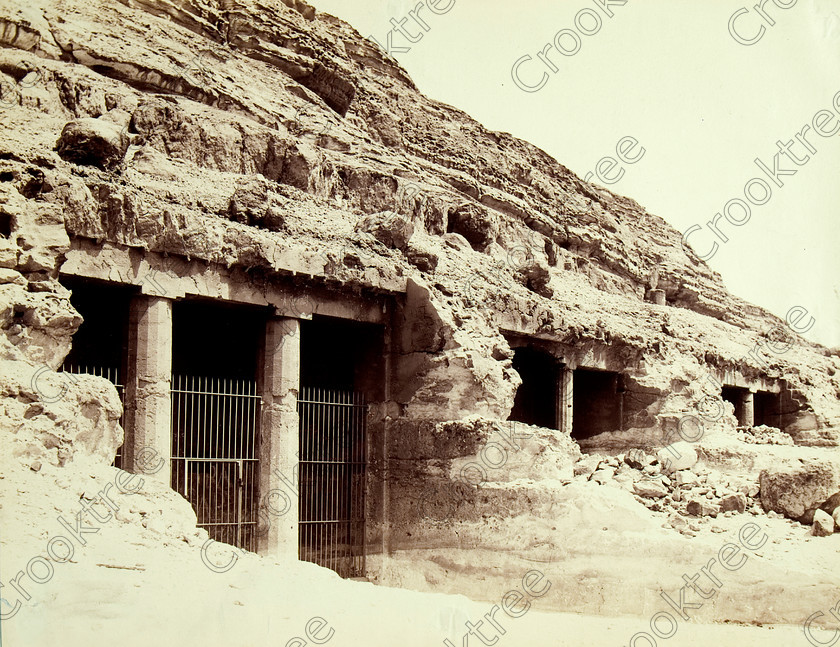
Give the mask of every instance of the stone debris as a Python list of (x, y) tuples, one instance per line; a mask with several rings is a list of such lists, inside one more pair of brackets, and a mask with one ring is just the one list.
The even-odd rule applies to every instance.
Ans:
[(661, 498), (667, 496), (668, 490), (665, 485), (654, 481), (642, 482), (633, 483), (633, 489), (635, 493), (642, 497), (649, 498)]
[[(632, 449), (623, 454), (606, 456), (593, 454), (583, 454), (573, 467), (574, 478), (583, 478), (594, 481), (602, 485), (625, 489), (634, 495), (638, 501), (651, 511), (669, 514), (669, 521), (663, 525), (688, 536), (695, 536), (697, 528), (693, 530), (685, 523), (672, 521), (676, 519), (694, 519), (702, 523), (711, 518), (749, 513), (754, 515), (765, 514), (758, 499), (759, 490), (757, 482), (749, 478), (715, 472), (696, 461), (690, 469), (681, 469), (667, 476), (661, 472), (658, 455), (649, 454), (640, 449)], [(665, 461), (672, 455), (666, 452), (660, 455)]]
[(815, 510), (812, 528), (812, 534), (819, 537), (828, 536), (834, 533), (835, 525), (835, 520), (825, 512), (821, 510)]
[(741, 493), (737, 493), (735, 494), (730, 494), (722, 497), (720, 507), (723, 512), (733, 511), (734, 512), (741, 513), (745, 512), (747, 505), (747, 500), (745, 495)]
[(736, 437), (743, 442), (754, 444), (795, 445), (794, 440), (790, 435), (781, 431), (777, 428), (764, 425), (752, 427), (740, 427), (736, 429)]
[(686, 502), (686, 511), (693, 516), (703, 517), (707, 516), (712, 517), (716, 517), (720, 511), (718, 506), (712, 504), (707, 501), (700, 499), (693, 499)]
[(664, 472), (669, 473), (691, 468), (698, 462), (698, 456), (696, 450), (690, 443), (681, 441), (672, 444), (662, 449), (657, 452), (657, 458)]

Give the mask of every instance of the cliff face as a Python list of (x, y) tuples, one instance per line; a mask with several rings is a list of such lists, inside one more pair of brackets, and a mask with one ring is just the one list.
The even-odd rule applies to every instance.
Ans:
[[(4, 75), (3, 199), (10, 230), (4, 245), (4, 267), (19, 271), (6, 284), (18, 296), (5, 321), (7, 348), (57, 367), (74, 330), (63, 292), (52, 282), (71, 237), (282, 276), (294, 273), (381, 292), (400, 293), (410, 281), (411, 331), (403, 335), (402, 362), (413, 374), (401, 390), (408, 417), (444, 420), (474, 413), (506, 418), (519, 377), (510, 370), (510, 351), (498, 329), (547, 336), (576, 348), (608, 346), (645, 388), (658, 388), (661, 401), (651, 413), (659, 419), (693, 404), (707, 392), (696, 384), (709, 369), (786, 379), (794, 393), (814, 414), (802, 428), (802, 441), (833, 442), (837, 425), (835, 359), (789, 332), (774, 317), (728, 294), (715, 273), (681, 244), (678, 232), (628, 199), (586, 183), (536, 147), (503, 133), (490, 132), (456, 109), (424, 98), (398, 64), (344, 23), (300, 3), (99, 3), (49, 2), (22, 9), (5, 6), (1, 71)], [(414, 226), (414, 236), (401, 246), (379, 244), (367, 215), (384, 213)], [(780, 331), (796, 345), (783, 354), (749, 351)], [(670, 308), (654, 307), (644, 300), (653, 288), (663, 290)]]
[[(404, 333), (400, 362), (411, 375), (399, 396), (408, 416), (446, 420), (474, 413), (506, 418), (519, 380), (509, 363), (510, 350), (499, 329), (548, 337), (577, 349), (608, 347), (643, 389), (656, 389), (660, 401), (648, 413), (657, 420), (695, 405), (709, 390), (696, 384), (709, 369), (784, 379), (807, 415), (790, 429), (804, 442), (836, 442), (837, 359), (792, 333), (771, 315), (728, 294), (717, 275), (680, 243), (680, 234), (631, 200), (585, 182), (535, 146), (504, 133), (490, 132), (458, 110), (423, 97), (396, 62), (346, 24), (299, 2), (62, 2), (4, 3), (0, 70), (3, 76), (2, 201), (9, 232), (0, 251), (12, 297), (3, 320), (6, 354), (58, 366), (74, 327), (63, 290), (53, 282), (71, 237), (236, 268), (270, 277), (294, 274), (395, 295), (415, 285), (409, 302), (434, 314), (419, 317), (426, 330)], [(383, 214), (415, 231), (401, 246), (376, 231)], [(782, 354), (752, 349), (781, 334), (794, 345)], [(669, 308), (647, 303), (653, 289), (663, 290)]]

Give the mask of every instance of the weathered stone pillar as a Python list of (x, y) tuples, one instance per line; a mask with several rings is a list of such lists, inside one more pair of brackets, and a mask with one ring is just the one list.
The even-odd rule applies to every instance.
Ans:
[(164, 297), (140, 295), (134, 298), (130, 304), (127, 374), (125, 400), (125, 415), (126, 437), (123, 450), (123, 464), (126, 471), (143, 474), (170, 484), (172, 443), (171, 420), (172, 332), (172, 300)]
[(300, 383), (300, 321), (294, 318), (272, 317), (266, 324), (260, 370), (260, 382), (262, 406), (259, 452), (259, 480), (261, 528), (258, 538), (258, 553), (285, 561), (298, 559), (299, 483), (298, 459), (299, 443), (299, 420), (297, 410), (297, 400)]
[(557, 429), (562, 432), (571, 435), (572, 431), (573, 417), (573, 370), (563, 363), (558, 368), (558, 376), (557, 403), (556, 407), (557, 419)]
[(652, 289), (650, 292), (651, 301), (656, 304), (661, 306), (667, 305), (665, 291), (660, 289)]
[(750, 390), (745, 392), (743, 395), (742, 408), (742, 419), (738, 421), (741, 426), (746, 426), (750, 427), (754, 426), (755, 420), (754, 398), (755, 392)]

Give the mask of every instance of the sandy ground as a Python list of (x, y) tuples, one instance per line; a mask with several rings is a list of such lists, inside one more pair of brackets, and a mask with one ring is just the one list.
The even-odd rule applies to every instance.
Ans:
[[(147, 563), (148, 551), (129, 544), (119, 549), (114, 545), (101, 552), (94, 547), (76, 564), (64, 564), (63, 571), (38, 589), (37, 598), (3, 626), (3, 644), (12, 647), (43, 645), (110, 645), (247, 646), (320, 644), (292, 640), (295, 636), (305, 639), (308, 620), (321, 616), (329, 626), (310, 625), (314, 638), (325, 638), (333, 628), (335, 632), (327, 643), (334, 646), (419, 646), (443, 645), (446, 638), (457, 646), (483, 644), (474, 636), (463, 642), (468, 618), (475, 624), (493, 605), (456, 596), (391, 589), (366, 583), (343, 581), (317, 566), (273, 564), (255, 557), (244, 558), (225, 574), (213, 573), (201, 564), (199, 548), (171, 550)], [(505, 632), (495, 644), (532, 647), (627, 645), (636, 632), (647, 630), (649, 618), (610, 618), (560, 613), (543, 613), (533, 608), (516, 620), (499, 613), (496, 619)], [(801, 626), (757, 627), (687, 623), (681, 623), (668, 644), (761, 646), (806, 644)], [(85, 568), (91, 562), (128, 566), (146, 563), (142, 571), (101, 567)], [(648, 644), (640, 638), (636, 645)]]
[[(492, 552), (444, 553), (453, 562), (470, 557), (472, 564), (486, 565), (467, 574), (440, 567), (441, 562), (418, 553), (394, 555), (390, 570), (416, 574), (403, 586), (435, 590), (422, 592), (343, 580), (330, 571), (307, 563), (281, 563), (244, 553), (225, 572), (215, 572), (230, 561), (234, 549), (217, 543), (202, 552), (203, 540), (186, 522), (173, 492), (149, 480), (141, 495), (114, 495), (119, 512), (76, 546), (69, 561), (54, 564), (49, 580), (43, 562), (30, 563), (32, 574), (45, 580), (39, 584), (26, 575), (19, 581), (31, 599), (22, 601), (9, 581), (34, 558), (45, 553), (50, 538), (71, 533), (59, 524), (58, 515), (71, 520), (82, 490), (90, 495), (119, 471), (99, 466), (86, 473), (56, 470), (61, 487), (50, 486), (49, 474), (9, 468), (0, 480), (4, 540), (0, 560), (4, 614), (10, 614), (12, 604), (23, 603), (14, 616), (2, 623), (3, 646), (18, 647), (49, 645), (153, 645), (249, 647), (314, 645), (417, 646), (486, 644), (473, 634), (464, 640), (468, 621), (476, 624), (513, 589), (523, 594), (511, 607), (516, 619), (496, 610), (494, 618), (504, 632), (497, 636), (485, 619), (487, 644), (533, 647), (567, 645), (650, 645), (643, 637), (631, 642), (637, 632), (648, 632), (651, 615), (668, 607), (656, 599), (660, 586), (677, 596), (683, 572), (695, 573), (747, 521), (756, 520), (769, 539), (741, 571), (721, 574), (722, 592), (687, 622), (679, 621), (673, 636), (656, 643), (725, 646), (807, 645), (801, 622), (812, 612), (822, 610), (829, 630), (836, 626), (828, 613), (840, 596), (837, 578), (840, 534), (825, 538), (807, 537), (807, 529), (783, 519), (749, 515), (722, 517), (703, 525), (697, 537), (687, 538), (666, 529), (650, 532), (659, 519), (635, 515), (610, 487), (604, 497), (591, 496), (579, 506), (592, 517), (579, 516), (575, 546), (590, 542), (588, 551), (579, 549), (543, 564)], [(643, 612), (628, 616), (557, 613), (567, 589), (585, 593), (585, 579), (599, 583), (601, 594), (645, 600)], [(793, 622), (768, 627), (709, 623), (704, 616), (710, 612), (742, 613), (760, 623), (777, 601)], [(544, 579), (533, 579), (523, 582), (526, 572), (540, 568)], [(440, 579), (429, 579), (428, 563), (436, 562)], [(814, 635), (827, 644), (833, 634), (817, 628)], [(672, 631), (664, 619), (658, 626), (664, 635)], [(467, 590), (474, 599), (445, 592)], [(606, 517), (612, 527), (607, 533), (599, 526)], [(426, 568), (426, 583), (415, 579)], [(605, 550), (615, 553), (609, 562), (603, 558)], [(636, 523), (636, 536), (627, 525)]]

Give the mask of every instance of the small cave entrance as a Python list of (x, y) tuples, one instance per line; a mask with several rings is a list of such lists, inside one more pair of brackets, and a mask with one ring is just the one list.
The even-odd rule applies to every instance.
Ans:
[(212, 539), (254, 551), (256, 546), (259, 457), (258, 450), (262, 401), (258, 388), (259, 351), (267, 315), (264, 309), (204, 299), (187, 298), (172, 305), (172, 381), (171, 386), (172, 426), (171, 486), (191, 503), (196, 513), (199, 527), (206, 529)]
[(344, 578), (365, 576), (366, 540), (367, 418), (368, 402), (381, 402), (385, 398), (384, 326), (315, 315), (311, 321), (301, 321), (301, 388), (298, 401), (299, 426), (299, 558), (332, 569)]
[(572, 437), (578, 440), (585, 439), (601, 433), (620, 430), (622, 426), (623, 410), (624, 380), (621, 374), (610, 371), (578, 368), (574, 370), (573, 383), (573, 404)]
[(4, 212), (0, 212), (0, 237), (6, 239), (10, 239), (12, 235), (13, 227), (13, 219), (11, 215)]
[(734, 414), (737, 420), (738, 426), (753, 426), (753, 420), (749, 419), (750, 412), (746, 404), (751, 392), (747, 388), (732, 386), (723, 386), (721, 392), (721, 398), (734, 405)]
[(71, 291), (70, 302), (83, 318), (83, 322), (73, 337), (71, 350), (64, 360), (62, 370), (74, 373), (88, 373), (105, 377), (121, 387), (123, 383), (126, 367), (130, 302), (136, 290), (131, 287), (68, 276), (61, 278), (61, 284)]
[(132, 287), (62, 275), (61, 284), (71, 291), (70, 302), (84, 320), (73, 338), (73, 343), (61, 369), (70, 373), (88, 373), (109, 379), (121, 388), (126, 368), (129, 310), (132, 296), (137, 292)]
[(514, 348), (513, 367), (520, 375), (522, 383), (517, 390), (509, 420), (549, 428), (557, 428), (557, 416), (556, 412), (558, 381), (558, 366), (556, 358), (546, 352), (529, 347)]
[(782, 429), (781, 416), (782, 418), (781, 398), (781, 394), (764, 391), (756, 391), (754, 398), (754, 426), (765, 425)]
[[(60, 276), (60, 283), (71, 291), (70, 302), (83, 318), (83, 322), (73, 337), (71, 349), (59, 370), (66, 373), (95, 375), (107, 379), (115, 385), (121, 401), (125, 406), (125, 381), (129, 370), (127, 349), (131, 300), (138, 290), (134, 287), (70, 276)], [(122, 446), (117, 451), (113, 465), (122, 468)], [(124, 428), (124, 416), (120, 416), (119, 425)]]

